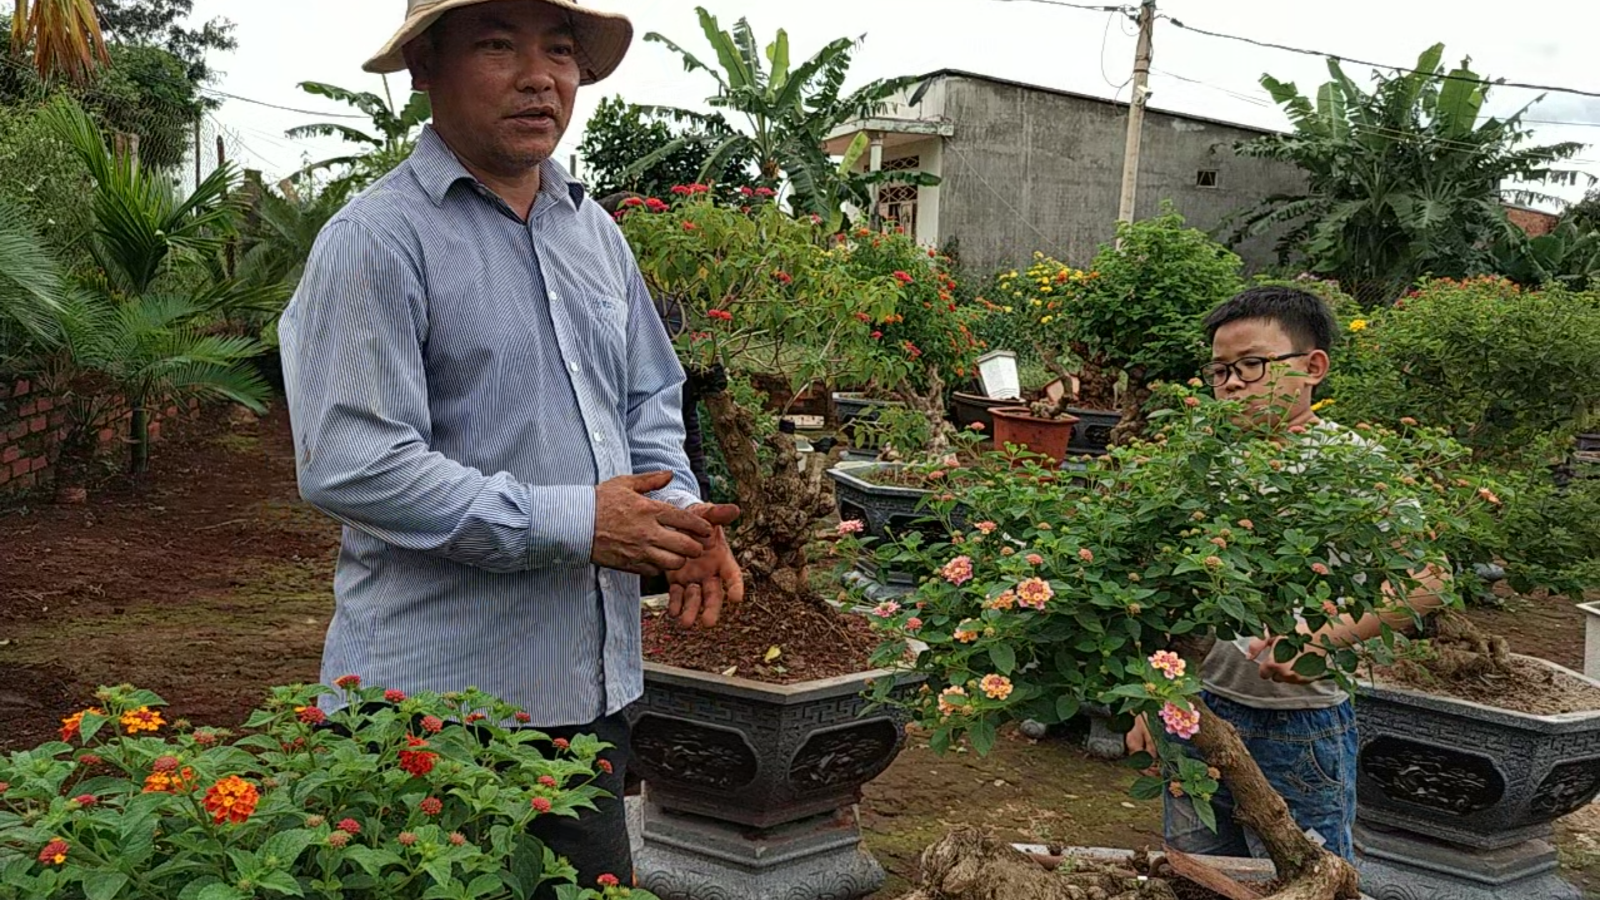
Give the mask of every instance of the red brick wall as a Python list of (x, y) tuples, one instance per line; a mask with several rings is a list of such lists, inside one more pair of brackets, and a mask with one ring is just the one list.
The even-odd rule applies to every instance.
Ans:
[(1559, 217), (1552, 213), (1519, 207), (1507, 207), (1506, 211), (1509, 220), (1531, 237), (1538, 237), (1551, 233), (1559, 222)]
[[(59, 454), (61, 442), (67, 435), (66, 413), (59, 399), (39, 391), (29, 380), (0, 377), (0, 498), (50, 486), (53, 475), (52, 468)], [(96, 422), (99, 454), (124, 454), (130, 413), (120, 401)], [(160, 441), (163, 420), (175, 419), (179, 411), (175, 405), (169, 405), (154, 416), (150, 428), (152, 441)]]

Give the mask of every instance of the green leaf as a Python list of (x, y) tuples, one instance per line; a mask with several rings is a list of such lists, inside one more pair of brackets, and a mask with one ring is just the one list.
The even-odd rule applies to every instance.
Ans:
[(1131, 767), (1138, 770), (1144, 770), (1155, 764), (1156, 761), (1153, 755), (1145, 751), (1140, 751), (1133, 754), (1127, 758), (1127, 764)]
[(1327, 674), (1327, 661), (1325, 656), (1320, 653), (1311, 652), (1300, 656), (1293, 665), (1294, 672), (1304, 678), (1321, 678)]
[(113, 900), (129, 881), (128, 876), (118, 872), (109, 872), (101, 870), (89, 870), (84, 875), (82, 884), (86, 900)]
[(468, 897), (478, 897), (497, 890), (501, 885), (501, 878), (496, 874), (485, 874), (475, 877), (467, 887), (466, 893)]
[(1148, 801), (1160, 797), (1167, 784), (1163, 778), (1151, 776), (1142, 776), (1135, 780), (1130, 789), (1130, 793), (1135, 799)]
[(257, 884), (261, 888), (285, 895), (299, 897), (304, 896), (304, 891), (295, 877), (286, 871), (268, 870), (257, 877)]
[(241, 900), (245, 896), (231, 885), (219, 882), (207, 885), (199, 891), (194, 900)]
[(996, 729), (992, 722), (985, 720), (979, 720), (972, 723), (968, 732), (973, 748), (980, 756), (987, 756), (992, 749), (996, 739)]
[(1016, 664), (1015, 652), (1009, 644), (999, 643), (989, 647), (989, 655), (991, 660), (999, 673), (1005, 675), (1010, 675), (1015, 668)]
[(507, 874), (513, 896), (518, 900), (529, 900), (540, 882), (543, 872), (543, 860), (544, 846), (538, 839), (526, 834), (518, 834), (515, 839), (515, 847), (507, 866)]
[(1291, 642), (1287, 641), (1278, 641), (1274, 646), (1273, 654), (1274, 660), (1278, 663), (1286, 663), (1293, 659), (1299, 653), (1299, 649)]
[(1206, 827), (1214, 833), (1218, 830), (1215, 810), (1211, 801), (1191, 796), (1190, 799), (1197, 816)]
[(941, 727), (934, 730), (929, 739), (930, 750), (937, 754), (943, 754), (949, 751), (951, 740), (951, 733), (949, 727)]
[(289, 871), (303, 851), (313, 842), (317, 840), (317, 833), (308, 829), (292, 829), (275, 833), (263, 843), (258, 855), (264, 862), (270, 857), (276, 860), (276, 866)]
[(352, 846), (343, 851), (344, 855), (359, 866), (369, 875), (375, 878), (380, 878), (384, 867), (402, 863), (401, 857), (391, 851), (378, 849), (362, 846)]
[(1056, 703), (1056, 714), (1060, 721), (1064, 722), (1073, 718), (1078, 714), (1080, 703), (1076, 696), (1065, 695), (1057, 698)]
[(439, 885), (447, 885), (451, 883), (453, 866), (452, 860), (445, 858), (439, 858), (425, 862), (422, 867)]

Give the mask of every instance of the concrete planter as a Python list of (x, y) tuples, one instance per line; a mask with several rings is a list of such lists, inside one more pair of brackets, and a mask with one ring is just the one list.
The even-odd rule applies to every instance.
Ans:
[(854, 809), (861, 787), (888, 767), (904, 745), (904, 716), (888, 707), (863, 716), (867, 681), (892, 677), (910, 691), (922, 676), (882, 670), (790, 685), (775, 685), (646, 663), (644, 697), (631, 707), (634, 764), (646, 783), (642, 849), (636, 856), (641, 885), (667, 900), (746, 900), (864, 897), (882, 884), (883, 871), (862, 846)]
[[(1360, 740), (1359, 789), (1360, 819), (1371, 824), (1415, 832), (1486, 851), (1549, 835), (1552, 821), (1589, 803), (1600, 790), (1600, 710), (1549, 716), (1524, 714), (1412, 690), (1365, 684), (1357, 701)], [(1585, 677), (1548, 662), (1521, 657), (1581, 680)]]
[(864, 394), (857, 392), (836, 392), (831, 395), (835, 417), (840, 433), (848, 439), (852, 445), (860, 449), (876, 449), (866, 438), (858, 437), (854, 426), (857, 420), (869, 423), (875, 421), (882, 409), (893, 406), (904, 406), (900, 401), (867, 398)]
[(1108, 452), (1112, 431), (1121, 421), (1121, 412), (1070, 407), (1065, 411), (1081, 420), (1075, 428), (1068, 449), (1071, 454), (1098, 456)]
[[(924, 489), (874, 484), (866, 478), (873, 472), (898, 470), (904, 466), (898, 463), (864, 462), (846, 462), (835, 466), (826, 473), (835, 483), (836, 502), (841, 520), (860, 520), (866, 524), (861, 536), (873, 538), (881, 544), (890, 540), (892, 535), (903, 535), (913, 531), (922, 531), (931, 539), (942, 541), (949, 539), (947, 530), (922, 504), (932, 492)], [(909, 585), (913, 583), (909, 574), (896, 572), (880, 572), (874, 559), (864, 559), (859, 567), (864, 575), (886, 585)]]

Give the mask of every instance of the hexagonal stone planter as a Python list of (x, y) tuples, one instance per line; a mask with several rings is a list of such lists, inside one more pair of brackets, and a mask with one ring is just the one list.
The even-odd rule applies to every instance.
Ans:
[(862, 846), (854, 811), (862, 786), (886, 769), (903, 748), (905, 718), (898, 709), (882, 708), (862, 716), (868, 702), (863, 694), (870, 679), (894, 678), (909, 692), (922, 677), (886, 669), (789, 685), (775, 685), (646, 663), (644, 697), (628, 710), (633, 724), (633, 764), (645, 780), (644, 848), (637, 858), (641, 885), (667, 900), (711, 897), (746, 900), (862, 897), (878, 888), (884, 873)]
[[(866, 524), (861, 536), (873, 538), (880, 544), (888, 542), (893, 534), (902, 535), (921, 530), (929, 539), (948, 540), (948, 530), (921, 505), (931, 492), (923, 489), (873, 483), (867, 478), (874, 472), (899, 470), (903, 464), (874, 462), (844, 462), (830, 469), (827, 474), (835, 483), (836, 502), (841, 520), (860, 520)], [(876, 561), (868, 558), (857, 567), (867, 577), (886, 585), (909, 585), (913, 582), (909, 574), (895, 571), (879, 572)]]
[[(1407, 689), (1365, 684), (1357, 701), (1360, 754), (1358, 787), (1361, 819), (1375, 825), (1409, 830), (1478, 849), (1502, 848), (1551, 833), (1550, 823), (1588, 803), (1600, 792), (1600, 710), (1556, 715), (1531, 715)], [(1546, 661), (1522, 657), (1579, 680), (1588, 678)]]

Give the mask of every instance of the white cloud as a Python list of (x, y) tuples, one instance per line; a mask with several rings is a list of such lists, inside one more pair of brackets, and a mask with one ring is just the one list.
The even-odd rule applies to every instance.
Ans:
[[(780, 26), (789, 31), (793, 57), (799, 60), (839, 36), (868, 36), (853, 69), (853, 80), (954, 68), (1107, 97), (1127, 78), (1133, 53), (1132, 26), (1121, 17), (1020, 0), (808, 0), (802, 4), (762, 0), (703, 0), (725, 27), (744, 15), (764, 41)], [(1450, 0), (1344, 0), (1335, 4), (1284, 3), (1279, 0), (1160, 0), (1161, 12), (1195, 27), (1399, 65), (1411, 64), (1423, 47), (1443, 40), (1449, 64), (1469, 55), (1475, 70), (1492, 77), (1600, 90), (1600, 78), (1586, 62), (1592, 35), (1600, 30), (1600, 5), (1564, 0), (1525, 0), (1509, 11), (1473, 16)], [(278, 0), (243, 3), (236, 0), (197, 0), (196, 17), (224, 15), (238, 22), (239, 50), (215, 60), (225, 75), (217, 87), (229, 93), (286, 106), (340, 113), (346, 110), (295, 89), (296, 82), (314, 80), (381, 92), (381, 80), (360, 71), (362, 61), (383, 42), (402, 19), (404, 0)], [(1206, 37), (1164, 21), (1157, 25), (1153, 106), (1266, 127), (1286, 128), (1286, 121), (1257, 84), (1264, 72), (1311, 90), (1327, 78), (1323, 59)], [(701, 106), (713, 83), (703, 73), (685, 74), (674, 53), (641, 37), (654, 30), (710, 58), (690, 0), (592, 0), (592, 5), (629, 14), (639, 38), (616, 76), (580, 92), (578, 113), (561, 151), (563, 162), (576, 147), (584, 121), (601, 97), (617, 93), (637, 103)], [(302, 152), (317, 156), (339, 149), (335, 141), (289, 141), (282, 132), (315, 118), (229, 100), (217, 118), (237, 134), (248, 163), (279, 176), (297, 168)], [(1600, 99), (1553, 94), (1529, 115), (1533, 120), (1600, 124)], [(1539, 140), (1600, 142), (1600, 126), (1540, 124)], [(1498, 88), (1491, 97), (1495, 112), (1513, 110), (1536, 97), (1538, 92)], [(1586, 148), (1579, 167), (1600, 174), (1600, 148)], [(390, 79), (398, 93), (409, 88), (404, 74)], [(1364, 81), (1369, 70), (1351, 64), (1349, 74)], [(1575, 197), (1582, 189), (1566, 188), (1559, 193)]]

